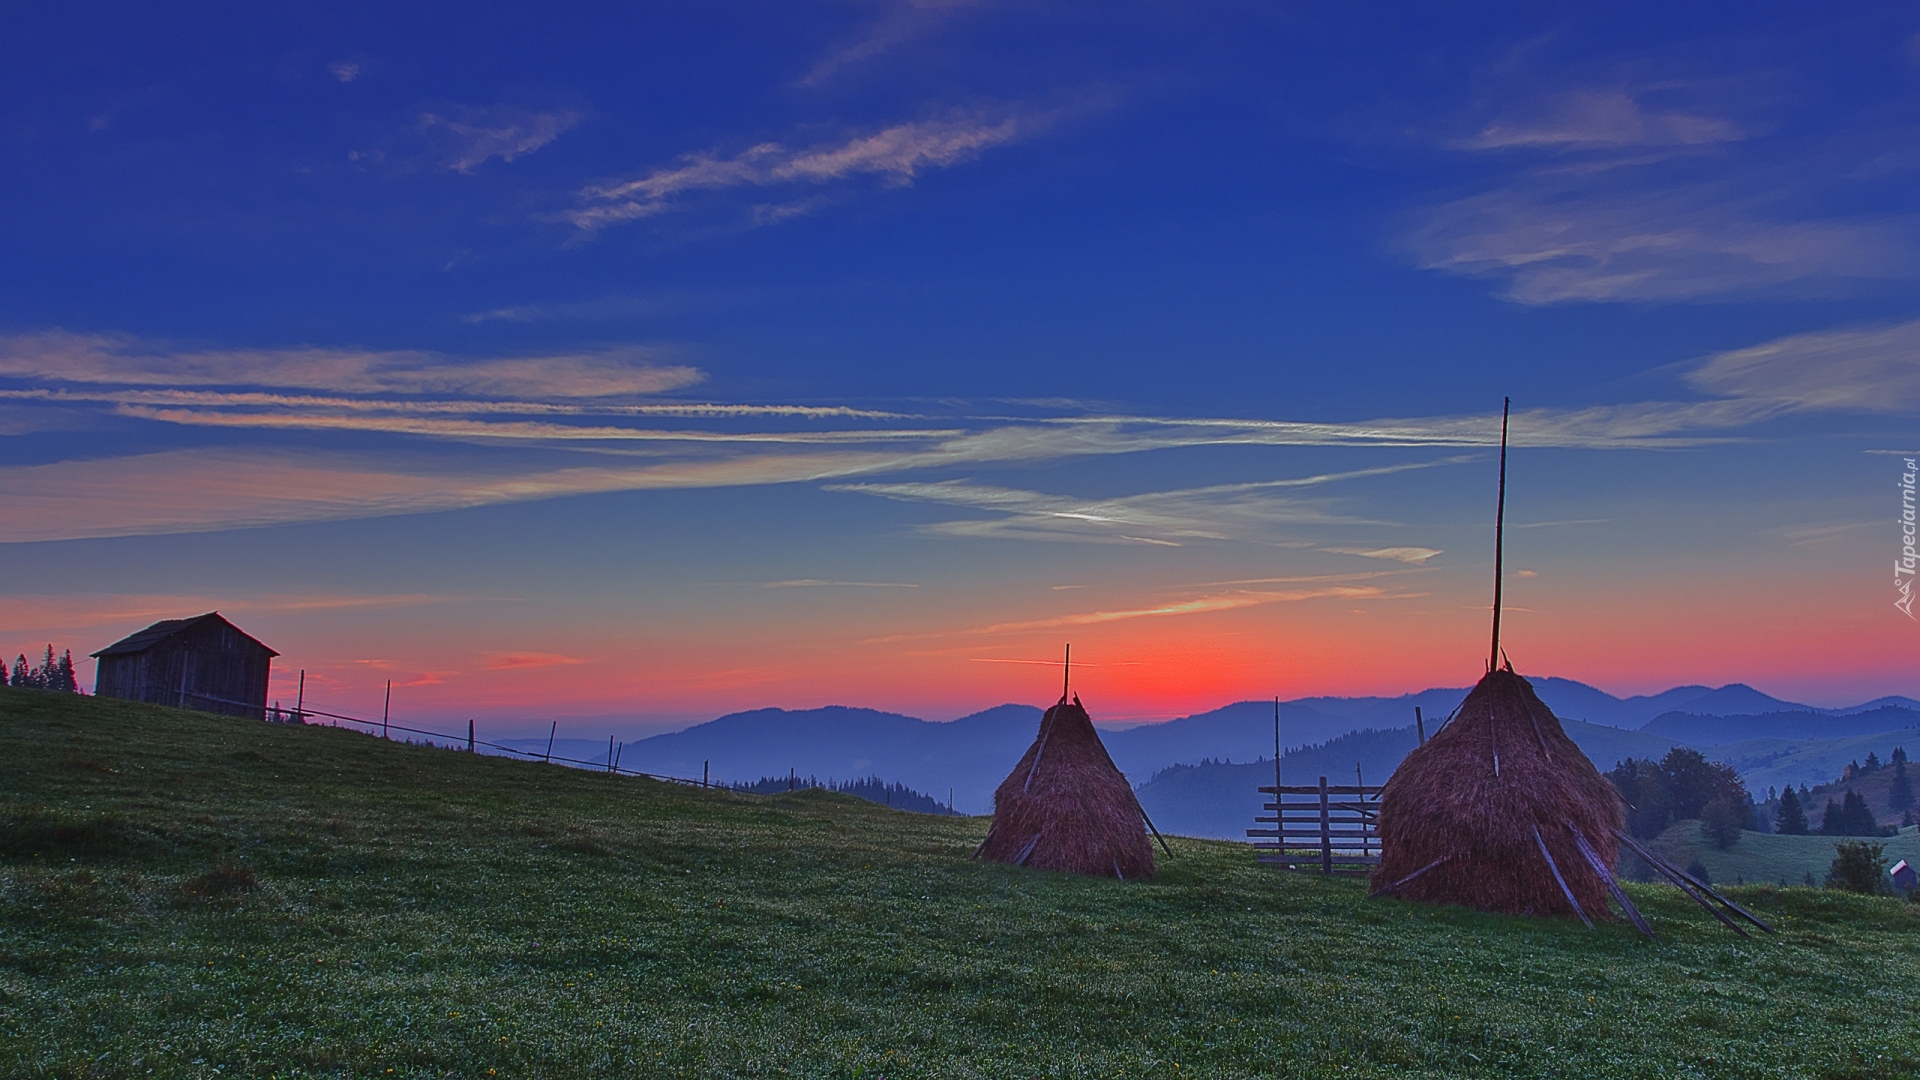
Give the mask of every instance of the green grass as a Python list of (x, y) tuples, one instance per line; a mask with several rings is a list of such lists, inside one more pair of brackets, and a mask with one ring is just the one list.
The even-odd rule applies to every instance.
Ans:
[(1817, 835), (1782, 835), (1742, 831), (1735, 845), (1720, 850), (1704, 838), (1700, 821), (1687, 819), (1670, 826), (1656, 842), (1660, 852), (1683, 867), (1698, 858), (1716, 884), (1742, 882), (1804, 884), (1809, 876), (1816, 885), (1824, 882), (1835, 855), (1835, 842), (1852, 839), (1883, 845), (1889, 867), (1903, 858), (1920, 866), (1920, 828), (1909, 827), (1895, 836), (1880, 838), (1854, 838)]
[(1243, 846), (1177, 839), (1160, 880), (1120, 884), (976, 863), (968, 857), (986, 822), (903, 814), (841, 795), (757, 798), (378, 741), (342, 730), (288, 727), (9, 688), (0, 692), (0, 1076), (718, 1077), (1252, 1077), (1257, 1076), (1884, 1077), (1920, 1072), (1920, 1016), (1908, 1004), (1920, 946), (1920, 907), (1815, 890), (1748, 887), (1735, 894), (1782, 928), (1779, 938), (1740, 941), (1663, 886), (1634, 891), (1662, 935), (1649, 943), (1624, 930), (1365, 900), (1361, 883), (1260, 869)]

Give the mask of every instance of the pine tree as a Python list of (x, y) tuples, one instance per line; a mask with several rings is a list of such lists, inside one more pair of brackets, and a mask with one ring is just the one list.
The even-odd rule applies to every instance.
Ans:
[(1871, 772), (1881, 767), (1881, 763), (1875, 753), (1870, 751), (1866, 757), (1861, 770), (1863, 772)]
[(1844, 795), (1842, 803), (1837, 806), (1830, 799), (1823, 817), (1822, 834), (1833, 836), (1881, 836), (1883, 832), (1863, 797), (1850, 789)]
[(1908, 760), (1906, 752), (1903, 747), (1896, 746), (1894, 749), (1890, 758), (1890, 762), (1897, 764), (1905, 763)]
[(1915, 798), (1913, 788), (1907, 773), (1907, 766), (1905, 760), (1895, 760), (1888, 795), (1888, 804), (1890, 809), (1896, 811), (1908, 811), (1914, 806)]
[(20, 654), (17, 658), (13, 669), (12, 686), (28, 687), (32, 686), (29, 669), (24, 654)]
[(1795, 793), (1793, 788), (1790, 784), (1781, 795), (1776, 813), (1776, 832), (1791, 835), (1806, 835), (1809, 830), (1808, 820), (1800, 799)]
[(70, 649), (64, 651), (58, 665), (59, 680), (60, 684), (58, 688), (66, 692), (73, 693), (79, 692), (77, 681)]

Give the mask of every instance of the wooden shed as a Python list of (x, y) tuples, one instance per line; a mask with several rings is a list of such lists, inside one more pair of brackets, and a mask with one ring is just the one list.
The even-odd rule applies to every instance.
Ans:
[(234, 626), (216, 611), (196, 617), (161, 621), (92, 654), (98, 661), (95, 695), (260, 719), (264, 719), (271, 659), (279, 654)]

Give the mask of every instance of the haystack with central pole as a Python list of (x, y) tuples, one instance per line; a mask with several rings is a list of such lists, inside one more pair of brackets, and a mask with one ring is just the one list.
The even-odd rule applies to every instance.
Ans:
[(1383, 857), (1372, 877), (1374, 892), (1501, 913), (1606, 917), (1608, 894), (1622, 897), (1610, 871), (1618, 855), (1615, 837), (1624, 824), (1624, 807), (1617, 792), (1566, 734), (1559, 720), (1509, 664), (1501, 670), (1500, 629), (1507, 429), (1507, 411), (1503, 407), (1492, 635), (1487, 672), (1458, 708), (1455, 717), (1402, 762), (1381, 792), (1378, 817)]
[[(1381, 791), (1377, 818), (1383, 858), (1372, 876), (1372, 893), (1518, 915), (1574, 916), (1587, 923), (1609, 917), (1609, 896), (1641, 933), (1652, 934), (1612, 872), (1623, 842), (1727, 925), (1739, 931), (1730, 914), (1769, 930), (1766, 924), (1636, 842), (1624, 829), (1624, 804), (1616, 790), (1566, 734), (1560, 721), (1509, 663), (1501, 665), (1500, 621), (1508, 410), (1503, 407), (1492, 632), (1487, 671), (1446, 724), (1404, 759)], [(1708, 896), (1728, 910), (1716, 910)]]
[(1062, 700), (1044, 713), (1036, 738), (995, 793), (993, 825), (975, 855), (984, 859), (1020, 866), (1127, 880), (1154, 876), (1156, 870), (1144, 813), (1127, 779), (1113, 763), (1080, 700), (1063, 686)]

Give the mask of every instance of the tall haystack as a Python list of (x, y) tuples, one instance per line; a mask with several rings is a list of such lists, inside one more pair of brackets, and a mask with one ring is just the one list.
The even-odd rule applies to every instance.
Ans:
[(1381, 791), (1378, 816), (1383, 858), (1372, 877), (1373, 892), (1506, 914), (1606, 917), (1610, 872), (1619, 851), (1615, 832), (1624, 826), (1624, 804), (1611, 783), (1599, 773), (1526, 680), (1508, 668), (1488, 673), (1462, 703), (1454, 719), (1404, 760)]
[(996, 791), (994, 818), (987, 837), (975, 855), (1007, 864), (1127, 880), (1154, 876), (1155, 866), (1141, 808), (1125, 776), (1114, 765), (1077, 695), (1046, 710), (1033, 743)]

